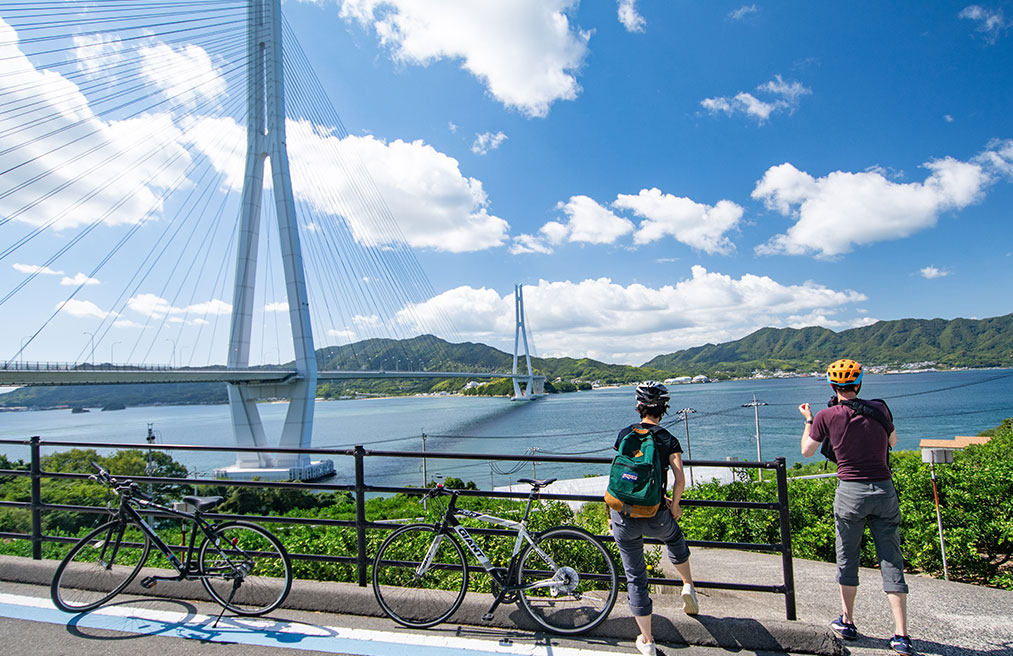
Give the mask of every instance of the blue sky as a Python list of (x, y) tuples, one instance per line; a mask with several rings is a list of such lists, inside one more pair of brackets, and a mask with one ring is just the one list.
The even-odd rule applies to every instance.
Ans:
[[(822, 325), (837, 330), (898, 318), (982, 318), (1010, 313), (1013, 186), (1012, 2), (857, 3), (567, 0), (432, 1), (404, 0), (285, 0), (284, 13), (349, 135), (342, 142), (365, 163), (436, 294), (416, 301), (410, 316), (448, 315), (457, 329), (449, 338), (480, 341), (503, 348), (513, 344), (512, 285), (522, 283), (538, 354), (580, 356), (633, 364), (682, 348), (736, 339), (764, 326)], [(134, 339), (142, 316), (171, 317), (179, 306), (158, 289), (138, 289), (149, 299), (118, 311), (112, 303), (128, 270), (112, 267), (74, 298), (93, 304), (45, 329), (27, 359), (79, 360), (90, 325), (116, 317), (121, 326), (102, 333), (99, 360), (115, 357), (109, 346)], [(5, 354), (13, 354), (62, 298), (55, 275), (40, 277), (52, 284), (7, 305), (7, 326), (0, 329)], [(6, 291), (71, 233), (66, 229), (46, 235), (36, 253), (18, 252), (0, 262), (0, 285)], [(147, 360), (167, 362), (185, 340), (194, 359), (198, 337), (154, 337)], [(72, 254), (58, 266), (64, 277), (88, 270), (88, 256)], [(264, 360), (285, 359), (285, 339), (271, 342), (264, 330)], [(349, 323), (320, 330), (337, 340), (366, 336)], [(209, 293), (198, 300), (227, 310), (230, 295)], [(214, 159), (196, 138), (179, 142)]]

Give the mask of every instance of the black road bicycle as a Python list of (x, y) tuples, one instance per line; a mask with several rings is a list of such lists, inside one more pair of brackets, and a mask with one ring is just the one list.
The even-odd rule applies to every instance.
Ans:
[[(413, 628), (430, 627), (446, 620), (461, 606), (468, 587), (469, 573), (462, 541), (492, 578), (494, 601), (482, 619), (489, 621), (499, 604), (519, 602), (537, 624), (558, 634), (578, 634), (591, 630), (605, 620), (613, 607), (618, 593), (617, 568), (609, 552), (600, 540), (583, 529), (561, 525), (533, 535), (525, 529), (537, 491), (557, 480), (518, 479), (532, 487), (522, 521), (514, 521), (455, 507), (459, 492), (438, 486), (427, 491), (424, 498), (450, 495), (450, 501), (440, 524), (410, 524), (396, 530), (383, 542), (374, 559), (372, 580), (375, 595), (383, 611), (398, 623)], [(461, 516), (514, 529), (517, 534), (511, 558), (506, 568), (495, 567), (458, 519)]]
[[(51, 596), (55, 605), (63, 611), (75, 613), (91, 610), (107, 602), (125, 589), (141, 570), (150, 554), (152, 543), (167, 559), (178, 574), (145, 576), (140, 583), (143, 588), (151, 588), (160, 580), (200, 580), (210, 596), (225, 609), (240, 615), (255, 616), (270, 612), (283, 602), (291, 589), (292, 569), (289, 555), (279, 540), (263, 527), (244, 521), (230, 521), (217, 524), (208, 521), (201, 515), (222, 502), (222, 497), (187, 496), (182, 500), (194, 508), (192, 513), (157, 504), (130, 480), (119, 481), (97, 464), (92, 464), (99, 472), (90, 477), (108, 486), (120, 499), (118, 511), (74, 545), (57, 568), (51, 584)], [(142, 517), (137, 508), (152, 509), (189, 521), (192, 526), (184, 558), (180, 560)], [(195, 547), (199, 531), (204, 536), (199, 547)]]

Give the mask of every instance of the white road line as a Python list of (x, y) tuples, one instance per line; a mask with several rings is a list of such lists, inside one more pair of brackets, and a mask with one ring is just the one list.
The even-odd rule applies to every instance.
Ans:
[(435, 656), (488, 654), (520, 656), (578, 656), (589, 653), (587, 648), (569, 648), (543, 644), (496, 643), (491, 641), (450, 636), (398, 633), (374, 630), (312, 625), (265, 618), (223, 617), (216, 627), (212, 627), (215, 616), (116, 605), (100, 608), (90, 612), (74, 615), (58, 611), (49, 599), (0, 593), (0, 615), (19, 619), (133, 633), (304, 650), (377, 656), (405, 656), (405, 647), (412, 647), (412, 656)]

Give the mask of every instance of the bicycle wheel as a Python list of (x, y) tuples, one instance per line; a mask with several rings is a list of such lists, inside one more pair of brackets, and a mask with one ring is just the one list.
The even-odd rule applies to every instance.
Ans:
[[(517, 582), (521, 585), (520, 600), (527, 613), (540, 625), (553, 632), (564, 634), (578, 634), (591, 630), (605, 620), (613, 607), (618, 593), (617, 569), (612, 557), (600, 540), (582, 529), (574, 527), (556, 527), (540, 534), (535, 538), (534, 545), (529, 544), (521, 556)], [(552, 563), (543, 558), (542, 552), (551, 559)]]
[[(411, 628), (423, 628), (436, 625), (450, 617), (461, 606), (467, 589), (468, 573), (465, 555), (456, 539), (450, 534), (439, 534), (435, 525), (409, 525), (394, 532), (383, 542), (376, 555), (373, 565), (373, 587), (376, 598), (383, 611), (396, 622)], [(420, 566), (424, 561), (430, 563), (425, 572), (419, 574)]]
[(253, 616), (264, 614), (278, 607), (288, 595), (292, 581), (292, 568), (289, 556), (281, 542), (271, 533), (258, 525), (242, 521), (232, 521), (214, 527), (212, 535), (204, 539), (198, 551), (199, 574), (203, 585), (215, 601), (230, 611), (240, 615)]
[(149, 537), (136, 523), (114, 519), (97, 527), (74, 545), (58, 566), (51, 583), (51, 598), (56, 607), (66, 612), (76, 613), (91, 610), (107, 602), (121, 592), (136, 576), (144, 564), (150, 552), (151, 544)]

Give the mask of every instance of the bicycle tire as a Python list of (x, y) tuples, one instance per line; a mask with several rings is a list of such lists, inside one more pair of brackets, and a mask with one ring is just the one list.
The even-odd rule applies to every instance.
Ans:
[[(75, 613), (84, 612), (97, 608), (119, 594), (135, 578), (147, 559), (151, 548), (150, 538), (137, 522), (114, 519), (95, 528), (75, 544), (57, 567), (51, 583), (51, 597), (55, 606), (64, 612)], [(134, 543), (142, 538), (141, 553), (136, 564), (118, 565), (124, 560), (129, 562), (132, 558), (122, 549), (125, 542)]]
[[(411, 628), (427, 628), (443, 622), (456, 612), (462, 603), (468, 587), (468, 567), (464, 553), (457, 539), (450, 533), (439, 533), (438, 527), (433, 525), (415, 524), (398, 529), (381, 544), (373, 563), (372, 581), (375, 596), (382, 610), (394, 621)], [(417, 567), (426, 557), (437, 538), (441, 539), (429, 568), (421, 578), (416, 573)]]
[[(519, 595), (522, 606), (536, 623), (552, 632), (569, 635), (579, 634), (592, 630), (606, 619), (614, 606), (618, 592), (618, 579), (617, 568), (610, 553), (599, 539), (586, 531), (577, 527), (561, 526), (544, 531), (534, 538), (534, 545), (528, 544), (521, 556), (517, 581), (521, 588)], [(550, 556), (557, 566), (553, 571), (536, 549), (535, 545)], [(526, 589), (522, 587), (539, 581), (546, 582), (552, 579), (556, 584)]]
[(212, 535), (204, 538), (198, 552), (198, 570), (201, 581), (207, 591), (216, 602), (228, 610), (239, 615), (256, 616), (272, 611), (282, 603), (290, 592), (293, 577), (291, 561), (286, 549), (275, 535), (257, 524), (243, 521), (230, 521), (213, 527)]

